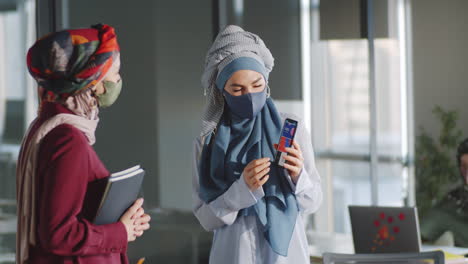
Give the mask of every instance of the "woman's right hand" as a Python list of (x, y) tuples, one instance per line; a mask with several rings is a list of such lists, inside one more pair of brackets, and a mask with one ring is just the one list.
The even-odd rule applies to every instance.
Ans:
[(271, 166), (270, 158), (262, 158), (251, 161), (244, 169), (243, 174), (244, 179), (248, 186), (251, 191), (254, 191), (259, 188), (268, 181), (269, 177), (270, 176), (266, 174), (270, 171), (270, 164)]
[(127, 233), (127, 240), (128, 242), (135, 241), (137, 236), (141, 236), (137, 221), (136, 220), (136, 215), (140, 208), (142, 208), (143, 202), (143, 198), (138, 198), (134, 203), (122, 216), (120, 220), (124, 225), (126, 229)]

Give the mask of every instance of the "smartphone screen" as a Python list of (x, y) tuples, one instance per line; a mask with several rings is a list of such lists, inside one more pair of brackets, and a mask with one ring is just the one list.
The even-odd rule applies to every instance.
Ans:
[(275, 162), (279, 165), (284, 167), (285, 161), (284, 157), (288, 154), (287, 153), (285, 148), (291, 147), (292, 145), (297, 128), (298, 122), (294, 120), (288, 118), (284, 122), (280, 137), (278, 144), (277, 152), (275, 158)]

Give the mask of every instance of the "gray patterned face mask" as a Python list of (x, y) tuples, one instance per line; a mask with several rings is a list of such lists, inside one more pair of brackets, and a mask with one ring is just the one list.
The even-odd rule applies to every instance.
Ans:
[(105, 93), (97, 96), (99, 107), (104, 108), (106, 108), (110, 106), (116, 101), (120, 94), (122, 87), (122, 81), (121, 79), (117, 82), (103, 80), (102, 83), (106, 91)]
[(232, 113), (244, 119), (251, 119), (255, 117), (262, 109), (266, 102), (266, 87), (263, 91), (255, 93), (250, 93), (239, 96), (234, 96), (223, 90), (224, 92), (225, 100), (228, 106)]

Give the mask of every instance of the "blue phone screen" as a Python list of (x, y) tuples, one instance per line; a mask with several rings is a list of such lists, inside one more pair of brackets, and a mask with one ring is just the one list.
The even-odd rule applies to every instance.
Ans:
[(292, 145), (292, 141), (294, 137), (295, 131), (296, 133), (297, 122), (291, 122), (293, 121), (286, 120), (284, 124), (283, 128), (278, 147), (278, 150), (282, 152), (286, 152), (285, 148), (289, 147)]

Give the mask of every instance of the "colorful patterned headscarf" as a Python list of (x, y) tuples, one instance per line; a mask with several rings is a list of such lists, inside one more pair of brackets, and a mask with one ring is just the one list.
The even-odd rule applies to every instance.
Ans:
[(27, 56), (27, 64), (30, 73), (39, 85), (39, 96), (42, 101), (56, 102), (60, 101), (62, 102), (68, 97), (78, 93), (94, 86), (102, 80), (113, 64), (118, 58), (120, 51), (116, 36), (114, 30), (111, 26), (99, 24), (86, 29), (66, 30), (61, 31), (50, 34), (39, 40), (29, 49)]

